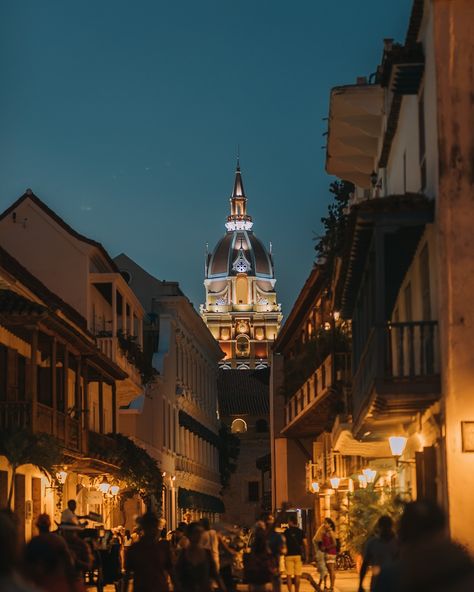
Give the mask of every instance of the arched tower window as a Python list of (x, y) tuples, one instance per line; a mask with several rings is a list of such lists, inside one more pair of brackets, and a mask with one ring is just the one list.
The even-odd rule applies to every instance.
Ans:
[(237, 276), (236, 281), (236, 300), (237, 304), (248, 304), (248, 280), (247, 276), (242, 274), (242, 275)]
[(234, 420), (233, 421), (231, 425), (231, 432), (234, 433), (246, 433), (247, 431), (247, 424), (243, 419), (239, 418), (238, 418)]
[(249, 338), (245, 335), (238, 335), (236, 342), (236, 353), (238, 357), (242, 357), (246, 358), (250, 356), (250, 343)]

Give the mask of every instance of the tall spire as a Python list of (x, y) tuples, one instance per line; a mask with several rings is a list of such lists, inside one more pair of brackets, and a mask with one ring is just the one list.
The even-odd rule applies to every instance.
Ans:
[(240, 165), (240, 155), (238, 154), (233, 190), (230, 198), (231, 212), (227, 219), (226, 225), (227, 231), (242, 230), (251, 230), (253, 225), (252, 218), (247, 213), (247, 200), (244, 190)]
[(240, 159), (238, 155), (237, 159), (237, 163), (235, 175), (234, 185), (232, 194), (231, 198), (241, 197), (245, 197), (241, 172), (240, 165)]

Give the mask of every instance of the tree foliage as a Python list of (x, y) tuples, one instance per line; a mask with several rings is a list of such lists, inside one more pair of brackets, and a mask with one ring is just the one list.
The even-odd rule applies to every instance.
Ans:
[(161, 507), (161, 495), (163, 487), (162, 473), (155, 459), (149, 455), (145, 449), (137, 445), (132, 439), (118, 433), (108, 435), (115, 445), (109, 446), (97, 442), (94, 452), (111, 463), (119, 467), (117, 477), (125, 482), (130, 490), (140, 495), (147, 507), (156, 509)]
[(222, 488), (225, 489), (229, 486), (231, 475), (237, 470), (237, 462), (240, 451), (240, 441), (238, 437), (230, 431), (229, 427), (225, 425), (222, 425), (219, 431), (220, 444), (219, 451), (219, 468)]
[(54, 477), (56, 472), (55, 467), (62, 464), (64, 459), (61, 444), (54, 436), (44, 433), (32, 433), (29, 429), (15, 427), (6, 429), (0, 431), (0, 454), (6, 457), (12, 470), (12, 476), (8, 496), (8, 506), (11, 507), (11, 503), (14, 495), (15, 477), (19, 468), (25, 465), (30, 464), (35, 466), (48, 476)]
[(344, 521), (344, 528), (341, 528), (341, 538), (345, 541), (345, 545), (353, 552), (357, 554), (362, 554), (365, 545), (368, 539), (374, 535), (378, 519), (383, 515), (389, 515), (396, 522), (402, 514), (404, 501), (401, 496), (388, 488), (377, 488), (373, 485), (369, 485), (364, 489), (358, 489), (349, 495), (348, 507), (345, 510), (348, 519)]
[(328, 212), (327, 216), (321, 218), (323, 229), (323, 233), (315, 237), (316, 242), (315, 249), (317, 253), (317, 258), (327, 269), (331, 274), (333, 269), (335, 258), (341, 254), (344, 244), (347, 225), (347, 208), (351, 195), (354, 191), (354, 185), (347, 181), (335, 181), (330, 184), (329, 191), (332, 195), (333, 200), (328, 207)]

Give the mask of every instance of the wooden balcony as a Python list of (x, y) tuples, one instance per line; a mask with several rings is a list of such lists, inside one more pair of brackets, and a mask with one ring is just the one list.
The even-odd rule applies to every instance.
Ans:
[(296, 437), (316, 436), (330, 426), (338, 412), (337, 404), (342, 403), (341, 388), (350, 378), (350, 354), (345, 354), (329, 355), (313, 374), (289, 400), (285, 407), (285, 428), (281, 431), (284, 435)]
[(175, 460), (175, 466), (176, 470), (181, 472), (199, 476), (204, 479), (211, 481), (219, 481), (220, 477), (218, 471), (215, 471), (200, 463), (192, 460), (181, 455), (178, 455)]
[(136, 396), (142, 392), (142, 378), (139, 370), (127, 357), (120, 347), (118, 337), (106, 336), (100, 336), (96, 338), (97, 340), (97, 345), (100, 351), (111, 360), (122, 370), (129, 376), (124, 380), (117, 382), (117, 399), (119, 405), (127, 404)]
[(380, 424), (392, 421), (400, 423), (427, 408), (440, 397), (439, 345), (437, 321), (419, 321), (417, 322), (387, 323), (382, 326), (374, 327), (370, 333), (353, 380), (353, 389), (352, 394), (355, 425), (358, 431), (368, 424)]
[(55, 414), (51, 407), (38, 403), (36, 406), (36, 414), (33, 418), (33, 407), (31, 402), (27, 401), (0, 401), (0, 429), (17, 428), (33, 429), (37, 432), (43, 432), (48, 434), (55, 435), (65, 448), (74, 451), (79, 451), (81, 443), (80, 432), (81, 430), (79, 420), (70, 417), (58, 411)]

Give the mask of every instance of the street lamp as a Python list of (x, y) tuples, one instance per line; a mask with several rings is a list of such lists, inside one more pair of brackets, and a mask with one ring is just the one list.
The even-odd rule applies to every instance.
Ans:
[(367, 479), (365, 475), (364, 474), (360, 474), (359, 476), (358, 474), (358, 479), (360, 488), (366, 488), (367, 486)]
[(378, 471), (368, 468), (362, 470), (362, 473), (365, 477), (367, 483), (370, 484), (374, 483), (377, 472)]
[(331, 478), (330, 479), (331, 487), (335, 490), (337, 490), (339, 488), (340, 482), (340, 478), (338, 477), (333, 477)]
[(105, 475), (102, 481), (98, 486), (99, 491), (100, 491), (105, 495), (109, 492), (110, 486), (110, 485)]
[(56, 473), (56, 478), (58, 482), (62, 485), (65, 483), (68, 475), (67, 471), (63, 470), (60, 471)]
[(110, 486), (110, 494), (114, 497), (116, 497), (118, 494), (120, 490), (120, 487), (117, 485), (115, 484)]
[(407, 442), (407, 438), (403, 436), (392, 436), (388, 438), (391, 452), (392, 456), (399, 458), (403, 453), (405, 449)]
[(311, 483), (311, 488), (314, 493), (320, 492), (319, 491), (320, 487), (318, 482), (315, 481)]

